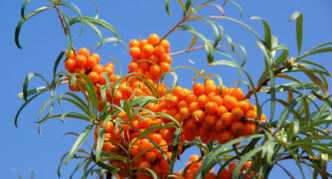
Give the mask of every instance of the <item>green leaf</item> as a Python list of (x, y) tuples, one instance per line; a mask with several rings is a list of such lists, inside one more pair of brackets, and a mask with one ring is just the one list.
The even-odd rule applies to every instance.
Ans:
[(213, 62), (210, 64), (208, 65), (213, 66), (220, 65), (227, 66), (237, 68), (241, 67), (239, 65), (233, 62), (226, 60), (219, 60), (214, 62)]
[[(98, 19), (90, 17), (83, 16), (83, 20), (86, 21), (87, 21), (93, 24), (98, 25), (107, 29), (110, 31), (117, 37), (118, 41), (120, 41), (120, 38), (118, 33), (113, 26), (106, 21), (101, 19)], [(71, 19), (71, 24), (72, 24), (76, 23), (80, 21), (78, 17), (69, 17), (67, 18)]]
[(168, 15), (171, 16), (171, 14), (169, 8), (169, 0), (165, 0), (165, 8)]
[(267, 66), (266, 67), (269, 75), (271, 88), (271, 106), (270, 117), (270, 121), (274, 120), (273, 119), (275, 108), (275, 102), (276, 98), (275, 91), (275, 82), (274, 78), (275, 74), (273, 70), (273, 64), (270, 62), (274, 62), (274, 60), (270, 52), (270, 50), (265, 48), (262, 43), (257, 41), (258, 42), (256, 42), (259, 47), (263, 52), (265, 56), (265, 62)]
[(236, 139), (230, 141), (217, 147), (210, 152), (206, 157), (198, 171), (195, 177), (195, 179), (197, 179), (204, 178), (206, 175), (210, 170), (216, 163), (215, 161), (218, 156), (227, 148), (238, 142), (240, 142), (254, 138), (259, 138), (265, 136), (262, 134), (257, 134), (253, 135), (244, 137), (240, 137)]
[(13, 168), (12, 167), (12, 171), (16, 173), (18, 178), (21, 179), (22, 179), (22, 175), (21, 174), (17, 169)]
[(31, 78), (36, 76), (37, 77), (41, 78), (46, 84), (49, 89), (49, 84), (47, 80), (41, 75), (37, 73), (29, 73), (26, 77), (23, 84), (23, 97), (26, 103), (27, 101), (28, 91), (27, 89)]
[(268, 23), (262, 18), (255, 16), (256, 17), (251, 17), (252, 20), (261, 20), (263, 24), (265, 32), (265, 40), (264, 42), (266, 43), (264, 43), (269, 50), (273, 49), (272, 48), (272, 36), (271, 29)]
[(170, 162), (168, 174), (171, 175), (173, 172), (173, 168), (175, 163), (177, 159), (178, 146), (180, 138), (181, 132), (181, 128), (177, 128), (174, 134), (174, 136), (175, 140), (174, 138), (173, 149), (172, 154)]
[[(81, 26), (80, 35), (82, 34), (83, 30), (83, 17), (80, 10), (74, 3), (66, 1), (60, 1), (63, 2), (61, 3), (58, 3), (58, 5), (61, 5), (68, 8), (72, 10), (79, 16), (80, 20), (81, 24), (80, 22)], [(64, 3), (65, 3), (69, 4), (69, 5), (64, 4), (61, 4)], [(71, 5), (71, 6), (69, 6), (70, 5)], [(72, 6), (74, 6), (72, 7), (71, 7)]]
[(328, 87), (324, 85), (324, 84), (314, 73), (307, 70), (306, 69), (303, 65), (299, 64), (297, 64), (297, 68), (298, 68), (306, 74), (312, 81), (312, 82), (316, 84), (326, 97), (328, 94)]
[(80, 134), (73, 146), (68, 155), (65, 161), (65, 163), (68, 163), (71, 158), (73, 158), (74, 155), (81, 146), (86, 139), (87, 137), (95, 126), (95, 124), (91, 125), (90, 125), (86, 127), (84, 131)]
[(303, 96), (299, 96), (301, 97), (298, 97), (292, 100), (288, 105), (283, 111), (277, 123), (277, 130), (278, 132), (281, 128), (283, 124), (284, 125), (285, 120), (287, 120), (291, 112), (298, 103), (298, 102), (302, 100)]
[(201, 38), (202, 42), (203, 41), (207, 55), (207, 58), (208, 64), (212, 63), (214, 59), (213, 47), (207, 38), (203, 35), (194, 30), (195, 29), (191, 26), (187, 25), (181, 25), (181, 26), (177, 28), (177, 30), (181, 30), (190, 32)]
[(332, 47), (325, 47), (327, 48), (323, 48), (315, 50), (310, 52), (306, 52), (302, 57), (302, 58), (305, 57), (318, 54), (323, 53), (332, 52)]
[(77, 165), (72, 173), (69, 178), (69, 179), (73, 179), (72, 178), (74, 175), (84, 164), (86, 162), (90, 159), (88, 158), (84, 160)]
[(299, 57), (301, 54), (302, 42), (303, 26), (303, 14), (299, 12), (295, 11), (297, 12), (293, 13), (293, 14), (289, 20), (290, 21), (292, 21), (296, 19), (296, 26), (297, 42)]
[(155, 173), (156, 172), (152, 170), (152, 169), (144, 167), (136, 167), (133, 169), (145, 169), (146, 170), (152, 175), (153, 179), (158, 179), (158, 175)]
[(21, 112), (25, 107), (27, 105), (34, 99), (46, 91), (45, 89), (45, 91), (41, 91), (36, 93), (36, 95), (35, 95), (25, 102), (19, 109), (16, 114), (14, 121), (15, 127), (18, 127), (17, 122), (19, 116)]
[(296, 137), (299, 131), (300, 123), (299, 125), (299, 120), (294, 119), (289, 126), (288, 131), (287, 137), (287, 141), (291, 141), (291, 139), (295, 137), (295, 135)]
[(123, 44), (127, 46), (123, 41), (113, 37), (109, 37), (107, 38), (106, 38), (96, 44), (93, 48), (93, 49), (97, 49), (102, 45), (106, 43), (113, 42), (119, 42), (119, 41)]
[(15, 32), (15, 42), (17, 47), (22, 49), (22, 48), (19, 42), (19, 35), (21, 27), (25, 21), (29, 19), (35, 15), (36, 15), (44, 11), (54, 7), (55, 6), (44, 6), (46, 7), (42, 7), (37, 9), (30, 13), (19, 21), (16, 27)]
[(238, 178), (238, 174), (241, 169), (244, 165), (246, 161), (250, 160), (255, 154), (262, 150), (263, 146), (264, 147), (266, 146), (264, 145), (260, 146), (259, 148), (255, 148), (246, 154), (247, 155), (241, 156), (241, 160), (239, 161), (234, 169), (232, 176), (232, 179), (236, 179)]
[[(42, 87), (33, 88), (35, 89), (28, 90), (26, 95), (27, 97), (31, 95), (35, 94), (39, 92), (43, 92), (48, 91), (48, 88), (44, 86), (40, 86)], [(23, 92), (22, 92), (18, 94), (18, 97), (22, 99), (23, 99)]]
[[(99, 125), (97, 125), (98, 136), (97, 138), (96, 153), (96, 161), (99, 161), (100, 160), (100, 156), (101, 152), (104, 142), (104, 132), (105, 132), (103, 128)], [(107, 126), (108, 122), (105, 123), (105, 129)]]
[(24, 12), (27, 5), (30, 1), (31, 0), (26, 0), (22, 6), (21, 9), (21, 15), (22, 19), (25, 19), (25, 13)]

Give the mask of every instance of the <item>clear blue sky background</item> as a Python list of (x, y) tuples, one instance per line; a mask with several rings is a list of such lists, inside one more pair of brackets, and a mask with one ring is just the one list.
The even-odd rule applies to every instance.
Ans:
[[(15, 114), (23, 101), (16, 96), (21, 92), (24, 78), (30, 72), (38, 72), (50, 80), (52, 66), (59, 52), (67, 47), (66, 40), (62, 30), (55, 10), (48, 11), (34, 17), (23, 25), (20, 39), (23, 50), (18, 49), (14, 42), (14, 35), (15, 27), (20, 18), (20, 8), (24, 1), (0, 1), (0, 32), (2, 59), (0, 98), (1, 123), (0, 128), (0, 178), (7, 179), (18, 178), (12, 170), (14, 168), (21, 172), (24, 178), (28, 178), (31, 170), (35, 171), (35, 179), (57, 178), (57, 169), (60, 158), (63, 154), (69, 151), (76, 138), (72, 136), (62, 137), (67, 132), (81, 132), (87, 124), (82, 122), (68, 119), (64, 125), (60, 120), (52, 120), (45, 124), (43, 130), (43, 139), (38, 135), (37, 130), (38, 125), (34, 123), (41, 105), (49, 96), (45, 95), (30, 105), (23, 111), (19, 120), (19, 128), (15, 128), (14, 123)], [(249, 20), (251, 16), (259, 16), (264, 18), (270, 23), (273, 34), (279, 37), (279, 43), (288, 45), (292, 56), (297, 56), (295, 32), (295, 23), (289, 23), (288, 19), (296, 10), (304, 13), (304, 32), (303, 49), (307, 50), (314, 46), (327, 41), (332, 41), (332, 2), (328, 0), (268, 0), (240, 0), (236, 1), (243, 7), (244, 15), (241, 20), (247, 23), (263, 36), (262, 22)], [(150, 33), (164, 34), (180, 20), (182, 14), (176, 0), (171, 2), (172, 16), (168, 16), (164, 9), (164, 1), (148, 0), (143, 1), (123, 0), (114, 1), (98, 0), (100, 18), (109, 21), (117, 30), (122, 38), (126, 43), (140, 35), (145, 39)], [(231, 36), (235, 42), (241, 43), (246, 47), (248, 54), (248, 61), (245, 67), (256, 81), (261, 72), (264, 59), (262, 54), (255, 44), (255, 37), (248, 31), (241, 26), (224, 20), (219, 21), (224, 27), (225, 33)], [(180, 65), (187, 65), (200, 69), (206, 69), (211, 73), (219, 73), (228, 87), (238, 80), (237, 70), (227, 67), (217, 67), (211, 68), (207, 66), (203, 50), (189, 55), (175, 56), (173, 66)], [(102, 64), (106, 63), (108, 57), (114, 57), (120, 61), (124, 72), (130, 60), (126, 47), (122, 45), (115, 47), (111, 44), (106, 44), (96, 51), (102, 56)], [(72, 31), (74, 44), (76, 48), (86, 47), (91, 49), (98, 41), (98, 36), (90, 29), (86, 27), (82, 36), (78, 38), (79, 32), (79, 25), (74, 25)], [(176, 32), (168, 37), (171, 44), (171, 53), (188, 48), (192, 34), (181, 32)], [(83, 14), (87, 16), (94, 16), (95, 10), (93, 0), (80, 1), (72, 1), (79, 6)], [(191, 80), (194, 74), (186, 70), (179, 70), (180, 85), (191, 89)], [(332, 69), (331, 54), (316, 56), (315, 61), (322, 64), (328, 69)], [(228, 4), (225, 8), (226, 15), (240, 19), (239, 10), (232, 4)], [(197, 30), (213, 39), (213, 32), (210, 26), (206, 24), (196, 24)], [(34, 0), (27, 6), (26, 13), (44, 5), (49, 5), (47, 0)], [(68, 178), (76, 163), (78, 162), (72, 161), (62, 169), (62, 178)], [(301, 178), (300, 174), (294, 163), (290, 162), (281, 163), (293, 173), (296, 178)], [(287, 177), (278, 166), (271, 173), (271, 178), (283, 178)], [(177, 172), (188, 159), (189, 155), (198, 150), (190, 150), (182, 158), (182, 163), (176, 165)], [(208, 7), (206, 11), (202, 11), (202, 15), (218, 15), (218, 11), (213, 7)], [(62, 109), (57, 108), (54, 112), (63, 112), (71, 110), (69, 106), (64, 105)], [(36, 87), (41, 85), (40, 81), (32, 80), (31, 87)], [(224, 56), (216, 56), (216, 60), (229, 60)], [(191, 58), (196, 64), (190, 64), (187, 59)], [(104, 36), (109, 37), (112, 33), (106, 32)], [(269, 115), (268, 108), (264, 108), (265, 113)], [(60, 65), (60, 70), (65, 69)], [(79, 172), (75, 178), (79, 178)]]

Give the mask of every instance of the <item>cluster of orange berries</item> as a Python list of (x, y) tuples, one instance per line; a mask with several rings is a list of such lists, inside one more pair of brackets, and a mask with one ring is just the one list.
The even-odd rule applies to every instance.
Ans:
[[(118, 79), (119, 77), (120, 76), (116, 75), (113, 74), (114, 70), (114, 66), (112, 63), (108, 63), (104, 66), (103, 66), (99, 63), (100, 61), (100, 57), (98, 54), (94, 53), (90, 55), (90, 54), (89, 50), (85, 48), (80, 48), (76, 56), (73, 50), (70, 52), (69, 57), (64, 63), (65, 68), (68, 72), (75, 73), (79, 73), (87, 75), (94, 84), (96, 87), (98, 83), (100, 85), (105, 85), (106, 83), (105, 76), (104, 78), (103, 72), (107, 72), (109, 76), (110, 81), (114, 81)], [(74, 85), (70, 84), (69, 86), (70, 90), (75, 91), (80, 91), (79, 85)], [(67, 56), (68, 55), (68, 51), (67, 50), (66, 55)]]
[[(212, 141), (217, 141), (220, 143), (224, 143), (234, 138), (241, 136), (249, 135), (255, 132), (255, 124), (243, 120), (244, 115), (248, 118), (257, 118), (257, 108), (246, 99), (243, 99), (244, 95), (240, 88), (234, 88), (228, 89), (224, 85), (220, 91), (220, 86), (216, 86), (214, 81), (210, 80), (205, 80), (205, 84), (199, 83), (195, 83), (191, 90), (178, 86), (174, 87), (172, 92), (166, 89), (166, 85), (159, 81), (164, 72), (169, 71), (172, 60), (168, 53), (170, 49), (168, 40), (160, 40), (157, 34), (151, 34), (148, 39), (139, 41), (135, 40), (130, 40), (130, 54), (133, 58), (131, 63), (128, 66), (129, 72), (136, 72), (140, 75), (130, 75), (125, 79), (119, 82), (120, 77), (114, 74), (114, 66), (111, 62), (103, 66), (99, 64), (100, 58), (98, 54), (92, 54), (85, 48), (81, 48), (76, 55), (72, 50), (68, 58), (64, 63), (66, 70), (72, 73), (81, 73), (87, 75), (93, 83), (97, 94), (99, 111), (103, 110), (105, 105), (101, 94), (100, 87), (107, 84), (103, 73), (106, 72), (109, 76), (111, 90), (105, 90), (106, 101), (115, 105), (120, 105), (120, 100), (124, 100), (129, 101), (140, 96), (153, 96), (156, 92), (161, 99), (159, 101), (151, 102), (144, 106), (145, 110), (139, 111), (135, 117), (129, 121), (127, 114), (125, 112), (121, 112), (116, 116), (111, 117), (106, 124), (100, 123), (105, 130), (104, 137), (103, 151), (108, 151), (126, 157), (130, 156), (130, 168), (142, 167), (152, 169), (161, 178), (167, 177), (169, 166), (168, 162), (163, 155), (164, 153), (170, 159), (172, 154), (173, 148), (175, 128), (170, 127), (157, 129), (138, 139), (139, 135), (152, 126), (156, 126), (170, 123), (172, 120), (165, 116), (160, 115), (152, 117), (151, 112), (155, 113), (158, 112), (169, 115), (182, 124), (183, 132), (180, 137), (180, 143), (178, 147), (178, 154), (181, 154), (184, 140), (193, 141), (196, 137), (200, 137), (201, 141), (205, 143)], [(111, 160), (110, 164), (121, 169), (124, 178), (129, 175), (129, 171), (128, 164), (118, 160)], [(137, 178), (151, 178), (145, 170), (140, 169), (136, 171)], [(69, 88), (74, 91), (84, 90), (84, 88), (70, 84)], [(115, 121), (120, 119), (121, 123), (115, 128)], [(164, 152), (161, 152), (152, 144), (155, 143)], [(194, 174), (196, 170), (194, 166), (189, 173)], [(96, 129), (94, 139), (97, 140), (98, 133)], [(114, 85), (116, 81), (120, 83), (116, 89)], [(127, 151), (123, 150), (122, 146), (127, 146)], [(265, 120), (265, 116), (261, 115), (261, 120)], [(157, 89), (154, 93), (151, 89)], [(214, 176), (213, 172), (209, 176)], [(199, 164), (195, 164), (196, 168)]]
[(155, 34), (151, 34), (146, 41), (146, 39), (139, 41), (135, 39), (131, 40), (129, 44), (130, 48), (129, 53), (132, 58), (132, 62), (128, 66), (129, 72), (137, 72), (143, 74), (150, 79), (156, 82), (159, 81), (162, 76), (163, 72), (168, 71), (171, 67), (172, 59), (170, 55), (168, 54), (170, 50), (170, 45), (168, 41), (164, 39), (160, 41), (159, 35)]
[[(221, 91), (219, 84), (217, 87), (213, 80), (206, 80), (204, 85), (198, 82), (194, 84), (191, 91), (185, 88), (178, 86), (173, 89), (173, 94), (177, 99), (179, 111), (179, 114), (183, 123), (183, 132), (187, 141), (193, 141), (195, 137), (199, 137), (203, 143), (207, 143), (211, 141), (217, 141), (220, 143), (225, 143), (237, 137), (250, 135), (254, 133), (256, 127), (254, 123), (244, 121), (243, 117), (251, 118), (255, 119), (257, 116), (257, 109), (254, 105), (250, 103), (248, 99), (243, 99), (244, 96), (243, 91), (239, 88), (231, 88), (229, 89), (225, 86), (223, 86)], [(266, 120), (265, 114), (261, 114), (261, 120)]]

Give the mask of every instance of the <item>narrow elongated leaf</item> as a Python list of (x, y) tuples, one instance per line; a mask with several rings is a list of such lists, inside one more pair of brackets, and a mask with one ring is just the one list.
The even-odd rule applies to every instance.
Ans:
[(34, 99), (46, 91), (47, 90), (38, 92), (32, 97), (23, 104), (19, 109), (16, 114), (14, 121), (15, 127), (18, 127), (17, 123), (18, 119), (19, 116), (21, 112), (26, 106), (27, 105)]
[(299, 57), (301, 54), (302, 42), (303, 26), (303, 14), (299, 12), (295, 11), (297, 12), (293, 13), (293, 14), (289, 20), (290, 21), (292, 21), (296, 19), (296, 26), (297, 42)]
[(21, 28), (21, 27), (25, 21), (29, 19), (35, 15), (36, 15), (46, 10), (53, 8), (55, 6), (44, 6), (46, 7), (42, 7), (37, 9), (30, 13), (19, 21), (16, 27), (15, 32), (15, 42), (17, 47), (22, 49), (22, 48), (19, 42), (19, 35)]
[(302, 100), (303, 96), (296, 98), (288, 104), (288, 106), (283, 110), (282, 114), (281, 114), (276, 127), (278, 132), (280, 130), (285, 121), (286, 120), (287, 120), (291, 112), (298, 103), (298, 102)]
[[(48, 91), (48, 88), (44, 86), (40, 86), (42, 87), (33, 88), (35, 89), (28, 90), (26, 95), (27, 97), (37, 93), (39, 92), (43, 92)], [(23, 92), (22, 92), (18, 94), (18, 97), (22, 99), (23, 99), (24, 95), (23, 96)]]
[(237, 68), (239, 68), (239, 65), (233, 62), (226, 60), (220, 60), (213, 62), (210, 64), (208, 65), (213, 66), (220, 65), (232, 67)]
[(181, 132), (181, 128), (177, 128), (174, 134), (174, 141), (172, 154), (170, 162), (168, 174), (171, 175), (173, 172), (173, 168), (177, 158), (178, 152), (178, 148)]
[(26, 0), (22, 6), (21, 9), (21, 15), (22, 19), (25, 19), (25, 9), (27, 5), (30, 1), (31, 0)]
[(309, 52), (304, 54), (303, 57), (305, 57), (318, 54), (323, 53), (332, 52), (332, 47), (325, 47), (327, 48), (322, 48)]
[(95, 126), (95, 124), (87, 126), (85, 130), (81, 133), (74, 144), (67, 157), (65, 161), (65, 163), (68, 163), (69, 161), (74, 155), (81, 146), (86, 139), (87, 137)]
[(169, 8), (169, 0), (165, 0), (165, 8), (168, 15), (171, 16), (171, 14)]
[(306, 69), (303, 65), (299, 64), (297, 64), (297, 67), (305, 73), (312, 81), (314, 83), (318, 86), (325, 96), (329, 95), (328, 94), (328, 90), (327, 86), (325, 86), (323, 82), (313, 73), (308, 71), (305, 71)]
[[(113, 37), (110, 37), (106, 38), (96, 44), (93, 48), (93, 49), (97, 49), (102, 45), (106, 43), (113, 42), (119, 42), (119, 39)], [(120, 41), (121, 43), (125, 45), (126, 45), (125, 42), (124, 43), (121, 39)]]
[(37, 73), (29, 73), (26, 77), (23, 84), (23, 98), (25, 101), (26, 102), (27, 102), (28, 90), (29, 89), (27, 89), (31, 78), (36, 76), (37, 77), (41, 78), (46, 84), (48, 88), (49, 86), (49, 84), (47, 80), (41, 75)]
[(212, 63), (214, 59), (213, 47), (207, 38), (201, 34), (194, 30), (194, 28), (188, 25), (181, 25), (181, 26), (177, 28), (177, 30), (181, 30), (190, 32), (201, 38), (201, 39), (204, 43), (205, 49), (207, 54), (207, 58), (208, 64)]
[(73, 179), (72, 178), (74, 175), (84, 164), (86, 162), (90, 159), (88, 158), (82, 161), (77, 165), (72, 173), (69, 178), (69, 179)]
[(244, 165), (246, 161), (250, 160), (255, 154), (262, 150), (263, 146), (264, 147), (266, 146), (264, 145), (257, 148), (256, 148), (247, 153), (245, 156), (242, 156), (240, 161), (239, 161), (234, 169), (232, 176), (232, 179), (236, 179), (238, 178), (238, 174), (241, 169)]
[(251, 19), (256, 20), (261, 20), (263, 24), (265, 32), (265, 40), (264, 42), (266, 43), (264, 43), (269, 50), (273, 49), (272, 48), (272, 36), (271, 29), (268, 23), (262, 18), (255, 16), (256, 17), (251, 17)]
[[(105, 132), (103, 128), (101, 126), (97, 125), (98, 136), (97, 138), (96, 153), (96, 161), (99, 161), (100, 160), (100, 156), (101, 152), (104, 142), (104, 132)], [(107, 123), (105, 123), (105, 128), (107, 127)]]

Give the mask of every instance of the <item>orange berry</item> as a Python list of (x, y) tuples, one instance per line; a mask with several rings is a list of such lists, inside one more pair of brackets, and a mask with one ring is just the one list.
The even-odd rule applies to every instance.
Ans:
[(218, 117), (219, 115), (221, 117), (224, 113), (228, 112), (227, 108), (224, 106), (219, 106), (217, 110)]
[(234, 108), (233, 108), (231, 112), (232, 114), (233, 119), (236, 120), (241, 120), (244, 115), (244, 114), (243, 110), (237, 107), (236, 107)]
[(205, 111), (207, 114), (211, 114), (212, 115), (216, 114), (218, 109), (218, 105), (214, 102), (209, 102), (207, 103), (206, 103), (205, 107)]
[(191, 155), (190, 157), (190, 161), (193, 161), (191, 162), (199, 160), (199, 156), (194, 154), (195, 155)]
[(249, 108), (249, 105), (247, 101), (239, 101), (237, 105), (238, 108), (242, 109), (245, 114), (248, 110)]
[(96, 65), (98, 64), (98, 60), (93, 56), (89, 56), (87, 60), (87, 66), (91, 69)]
[(144, 39), (140, 41), (140, 49), (142, 49), (144, 45), (148, 44), (148, 41), (145, 39)]
[(181, 100), (178, 104), (178, 106), (180, 109), (186, 107), (188, 107), (188, 103), (184, 100)]
[(170, 130), (166, 128), (162, 129), (159, 131), (159, 133), (162, 137), (163, 139), (167, 139), (167, 140), (171, 139), (173, 135), (172, 134)]
[(251, 135), (255, 133), (256, 124), (255, 126), (255, 124), (250, 122), (246, 122), (244, 125), (244, 127), (243, 134), (246, 135)]
[(165, 62), (162, 62), (159, 64), (161, 69), (162, 69), (163, 72), (167, 72), (171, 67), (169, 63)]
[(129, 72), (136, 72), (138, 68), (138, 64), (135, 62), (131, 62), (130, 64), (129, 62), (128, 68)]
[(154, 46), (158, 44), (159, 42), (159, 36), (156, 34), (151, 34), (148, 38), (148, 43)]
[(88, 75), (88, 76), (93, 83), (97, 83), (99, 80), (99, 74), (96, 72), (90, 72)]
[(218, 134), (217, 139), (219, 143), (225, 143), (231, 140), (232, 140), (233, 136), (232, 132), (228, 130), (224, 130), (224, 131)]
[(182, 119), (184, 119), (188, 117), (190, 113), (189, 114), (189, 109), (186, 107), (182, 107), (184, 108), (181, 108), (179, 112), (181, 116)]
[(224, 125), (222, 120), (220, 119), (219, 119), (216, 121), (215, 128), (218, 132), (220, 132), (226, 129), (226, 126)]
[(99, 76), (98, 84), (99, 83), (101, 85), (105, 85), (106, 84), (106, 80), (103, 73), (102, 72)]
[(74, 71), (76, 67), (76, 63), (74, 59), (71, 58), (67, 59), (64, 63), (65, 69), (69, 71), (67, 72), (72, 72), (70, 73), (74, 72)]
[(154, 47), (150, 44), (145, 44), (142, 49), (142, 56), (143, 54), (145, 58), (149, 58), (153, 53), (154, 51)]
[(91, 55), (92, 57), (96, 58), (98, 64), (100, 61), (100, 56), (97, 54), (95, 53)]
[(137, 58), (141, 56), (141, 49), (139, 47), (133, 46), (135, 47), (131, 47), (129, 51), (130, 56), (134, 58)]
[(152, 163), (156, 160), (156, 154), (153, 152), (146, 152), (145, 154), (145, 158), (147, 162)]
[(109, 66), (105, 66), (104, 68), (104, 72), (108, 72), (107, 73), (109, 76), (113, 74), (113, 69)]
[(223, 98), (223, 103), (226, 108), (230, 110), (231, 110), (235, 107), (236, 107), (238, 102), (236, 98), (232, 96), (228, 95), (225, 95)]
[(160, 134), (154, 133), (152, 134), (151, 134), (150, 138), (157, 144), (159, 145), (160, 144), (162, 140), (162, 136)]
[[(160, 43), (160, 45), (164, 47), (164, 48), (169, 50), (170, 49), (170, 45), (168, 41), (169, 40), (163, 39)], [(167, 51), (167, 53), (168, 53), (168, 52)]]
[[(209, 97), (210, 101), (211, 101), (215, 102), (218, 106), (222, 106), (223, 104), (223, 102), (222, 97), (215, 95), (213, 95), (210, 99)], [(212, 94), (211, 92), (210, 94)]]
[(236, 121), (232, 123), (230, 127), (231, 130), (233, 134), (242, 134), (244, 130), (244, 126), (242, 122), (240, 121)]
[(113, 70), (111, 71), (114, 71), (114, 67), (115, 68), (113, 64), (112, 63), (108, 63), (104, 65), (106, 66), (104, 67), (109, 67)]
[(229, 172), (232, 176), (234, 170), (237, 165), (235, 162), (233, 162), (229, 164)]
[(204, 125), (206, 128), (210, 128), (214, 126), (217, 120), (217, 119), (216, 115), (207, 115), (204, 120)]
[(248, 110), (245, 115), (248, 119), (249, 118), (255, 119), (257, 116), (257, 112), (252, 110)]
[(190, 113), (194, 112), (195, 110), (199, 110), (200, 109), (199, 104), (198, 102), (193, 102), (189, 104), (189, 109)]
[(83, 55), (78, 55), (75, 60), (76, 64), (75, 62), (75, 66), (78, 68), (82, 68), (86, 65), (87, 61), (87, 57), (86, 57)]
[(197, 96), (195, 94), (191, 93), (189, 93), (186, 97), (186, 99), (184, 99), (188, 102), (186, 103), (189, 103), (197, 101)]
[(149, 70), (150, 74), (154, 76), (159, 74), (161, 71), (159, 66), (155, 64), (151, 64), (153, 65), (150, 65)]
[(201, 108), (204, 108), (209, 101), (208, 97), (204, 94), (203, 94), (199, 96), (197, 100), (198, 103)]
[(229, 112), (227, 112), (223, 114), (221, 118), (223, 125), (227, 127), (230, 126), (233, 121), (232, 114)]
[(244, 96), (242, 89), (238, 88), (234, 88), (230, 89), (230, 92), (229, 92), (231, 96), (235, 97), (237, 100), (241, 100)]
[(164, 47), (163, 47), (159, 45), (160, 46), (156, 46), (154, 49), (154, 53), (157, 57), (161, 57), (165, 52), (165, 51)]
[(90, 55), (90, 53), (88, 49), (86, 48), (82, 48), (78, 51), (78, 55), (82, 55), (86, 57), (87, 59)]
[(140, 46), (140, 42), (138, 40), (134, 39), (132, 39), (129, 43), (129, 47), (139, 47)]
[(266, 119), (266, 117), (262, 112), (260, 120), (263, 121), (267, 120)]
[(206, 80), (205, 83), (205, 87), (210, 86), (215, 86), (215, 82), (212, 80)]
[(197, 122), (193, 119), (190, 119), (186, 120), (184, 124), (184, 128), (189, 131), (195, 131), (196, 130), (198, 126)]
[(225, 167), (220, 173), (219, 177), (217, 178), (220, 179), (231, 179), (231, 175), (232, 175)]
[(155, 55), (150, 55), (152, 56), (148, 59), (151, 61), (155, 63), (159, 63), (159, 58)]
[(160, 62), (166, 62), (170, 64), (172, 63), (172, 58), (169, 54), (165, 53), (163, 53), (160, 57)]
[(204, 111), (199, 109), (200, 110), (195, 110), (193, 113), (193, 118), (195, 119), (200, 123), (204, 120), (205, 116), (205, 112)]
[(199, 83), (195, 83), (192, 88), (192, 90), (194, 93), (195, 94), (198, 96), (205, 94), (205, 88), (203, 84)]
[(138, 167), (151, 168), (151, 164), (149, 162), (145, 161), (144, 161), (138, 165), (140, 166)]
[[(74, 59), (75, 57), (74, 51), (72, 50), (71, 50), (69, 55), (69, 59), (70, 58)], [(68, 49), (65, 53), (66, 58), (68, 55)]]
[(97, 72), (99, 74), (103, 72), (104, 71), (104, 67), (102, 65), (98, 64), (94, 66), (92, 70), (93, 72)]

